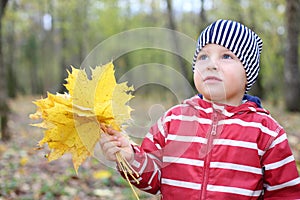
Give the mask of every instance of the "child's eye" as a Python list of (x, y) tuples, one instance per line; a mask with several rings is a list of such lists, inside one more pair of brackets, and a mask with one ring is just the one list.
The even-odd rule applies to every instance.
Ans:
[(203, 55), (199, 55), (198, 58), (198, 60), (207, 60), (208, 58), (208, 56), (204, 54)]
[(223, 59), (233, 59), (233, 57), (232, 56), (228, 54), (224, 54), (223, 57)]

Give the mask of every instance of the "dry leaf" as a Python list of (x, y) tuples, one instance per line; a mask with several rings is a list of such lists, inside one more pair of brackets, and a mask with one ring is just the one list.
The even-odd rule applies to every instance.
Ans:
[(132, 109), (126, 103), (133, 97), (130, 93), (134, 87), (129, 87), (124, 83), (117, 84), (114, 74), (114, 67), (111, 62), (103, 66), (98, 66), (94, 69), (91, 69), (92, 75), (90, 80), (85, 70), (72, 67), (72, 71), (68, 73), (65, 86), (69, 94), (55, 94), (48, 93), (46, 98), (35, 101), (37, 108), (35, 113), (30, 115), (30, 119), (42, 119), (42, 122), (32, 125), (45, 129), (44, 134), (44, 138), (39, 142), (39, 146), (43, 146), (46, 142), (51, 150), (47, 157), (49, 161), (56, 160), (66, 153), (71, 153), (74, 167), (77, 173), (78, 168), (88, 157), (93, 155), (94, 148), (100, 137), (101, 130), (100, 123), (110, 126), (117, 130), (121, 130), (123, 124), (127, 122), (130, 118), (130, 113)]
[(98, 179), (107, 179), (111, 177), (112, 175), (113, 174), (109, 171), (107, 170), (99, 170), (93, 173), (93, 178)]

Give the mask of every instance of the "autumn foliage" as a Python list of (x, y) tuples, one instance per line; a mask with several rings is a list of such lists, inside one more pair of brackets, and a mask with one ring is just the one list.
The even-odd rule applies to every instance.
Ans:
[(54, 94), (48, 93), (47, 98), (43, 98), (34, 102), (37, 107), (36, 113), (30, 115), (31, 119), (42, 120), (41, 122), (33, 125), (45, 129), (44, 134), (44, 138), (37, 144), (40, 146), (47, 144), (50, 150), (48, 157), (49, 161), (56, 160), (66, 153), (71, 153), (74, 167), (76, 172), (81, 164), (85, 161), (87, 157), (92, 156), (95, 146), (98, 141), (103, 130), (100, 128), (100, 124), (112, 127), (117, 130), (122, 130), (122, 126), (130, 119), (130, 113), (132, 109), (127, 105), (128, 101), (132, 98), (131, 91), (133, 91), (133, 87), (128, 87), (126, 83), (117, 84), (114, 74), (114, 66), (111, 62), (103, 66), (98, 66), (94, 69), (91, 69), (91, 77), (89, 78), (85, 70), (72, 67), (72, 71), (68, 73), (65, 86), (69, 93), (62, 94)]

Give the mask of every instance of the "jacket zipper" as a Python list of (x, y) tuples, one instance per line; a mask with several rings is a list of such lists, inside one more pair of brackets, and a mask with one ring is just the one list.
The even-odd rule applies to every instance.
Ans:
[(205, 152), (204, 152), (206, 156), (205, 155), (203, 170), (203, 177), (202, 181), (201, 190), (200, 200), (205, 200), (207, 191), (206, 188), (207, 188), (209, 172), (211, 159), (212, 154), (211, 151), (213, 147), (213, 141), (216, 136), (218, 132), (217, 131), (219, 119), (218, 118), (218, 112), (214, 109), (213, 108), (212, 118), (212, 122), (210, 131), (207, 135), (207, 142), (205, 150)]

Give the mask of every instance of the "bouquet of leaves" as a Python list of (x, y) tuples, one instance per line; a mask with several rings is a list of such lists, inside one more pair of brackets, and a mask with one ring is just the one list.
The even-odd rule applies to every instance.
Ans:
[[(108, 126), (116, 130), (121, 131), (123, 126), (131, 118), (130, 114), (132, 110), (127, 104), (129, 100), (133, 98), (131, 94), (133, 87), (128, 87), (126, 82), (117, 84), (114, 74), (114, 67), (112, 62), (102, 66), (98, 66), (94, 69), (91, 69), (91, 77), (89, 77), (84, 69), (76, 69), (73, 66), (71, 72), (68, 71), (67, 83), (64, 85), (69, 93), (61, 94), (55, 94), (47, 93), (47, 98), (43, 98), (34, 102), (37, 107), (36, 112), (29, 117), (36, 120), (42, 119), (41, 123), (31, 125), (45, 129), (43, 138), (38, 144), (41, 148), (46, 142), (50, 150), (47, 156), (49, 161), (56, 160), (66, 153), (71, 153), (75, 171), (78, 173), (78, 168), (89, 156), (93, 156), (94, 149), (96, 144), (99, 140), (101, 134), (105, 131)], [(119, 151), (116, 155), (119, 170), (124, 172), (125, 176), (138, 200), (137, 194), (130, 183), (128, 175), (135, 179), (139, 175), (132, 168)]]

